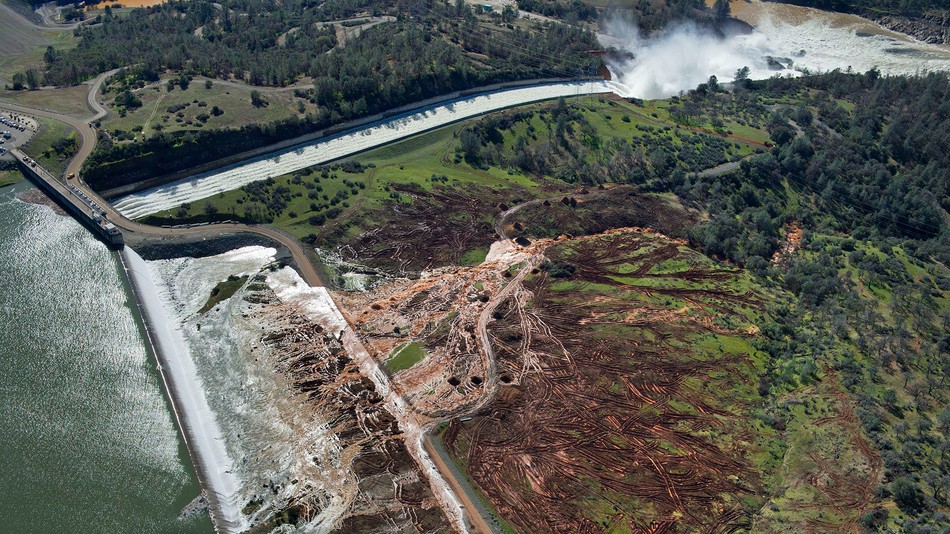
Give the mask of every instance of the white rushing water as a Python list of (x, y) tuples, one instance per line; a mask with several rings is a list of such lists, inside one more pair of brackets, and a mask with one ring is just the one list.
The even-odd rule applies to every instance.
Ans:
[(417, 112), (401, 115), (362, 129), (288, 149), (234, 166), (163, 185), (118, 199), (113, 205), (127, 218), (136, 219), (237, 188), (252, 182), (282, 175), (304, 168), (338, 159), (461, 120), (508, 107), (544, 100), (593, 92), (610, 92), (614, 89), (606, 82), (570, 82), (503, 90), (460, 99), (427, 107)]
[[(714, 74), (720, 82), (731, 82), (739, 69), (748, 66), (750, 79), (764, 79), (774, 76), (799, 76), (806, 72), (819, 73), (837, 69), (864, 72), (876, 67), (884, 74), (905, 75), (950, 70), (950, 48), (926, 44), (889, 31), (869, 21), (858, 17), (787, 5), (759, 2), (733, 2), (739, 17), (753, 24), (755, 31), (722, 39), (693, 25), (676, 25), (651, 38), (644, 38), (629, 24), (616, 19), (607, 25), (610, 36), (601, 39), (603, 45), (623, 49), (634, 55), (633, 59), (610, 65), (622, 95), (643, 98), (665, 98), (696, 87)], [(769, 56), (787, 68), (777, 68), (775, 61), (770, 65)]]
[(232, 471), (234, 463), (225, 446), (223, 433), (216, 417), (210, 407), (203, 383), (198, 374), (194, 359), (172, 308), (167, 286), (159, 274), (133, 250), (127, 247), (122, 252), (125, 264), (142, 306), (142, 311), (149, 328), (150, 339), (160, 354), (161, 372), (172, 397), (179, 423), (184, 429), (188, 444), (195, 458), (199, 475), (209, 494), (217, 527), (226, 532), (242, 531), (249, 526), (242, 518), (239, 492), (240, 482)]
[[(349, 509), (356, 491), (356, 480), (348, 468), (340, 443), (321, 407), (307, 401), (281, 373), (275, 372), (284, 354), (262, 342), (269, 334), (281, 332), (287, 327), (287, 317), (303, 315), (337, 336), (347, 324), (324, 287), (310, 288), (291, 267), (271, 270), (276, 249), (254, 246), (202, 258), (178, 258), (144, 262), (157, 288), (153, 297), (161, 302), (178, 353), (187, 355), (187, 364), (193, 366), (188, 387), (200, 388), (206, 401), (188, 396), (183, 402), (193, 403), (202, 414), (213, 419), (207, 435), (213, 434), (214, 444), (203, 448), (204, 462), (226, 480), (208, 480), (207, 485), (224, 499), (232, 530), (238, 531), (260, 522), (292, 504), (303, 503), (318, 513), (308, 522), (295, 528), (286, 524), (281, 532), (325, 532), (331, 530)], [(215, 286), (232, 275), (250, 277), (245, 287), (204, 313), (199, 313)], [(268, 288), (278, 300), (264, 303), (244, 296), (260, 295), (261, 288)]]

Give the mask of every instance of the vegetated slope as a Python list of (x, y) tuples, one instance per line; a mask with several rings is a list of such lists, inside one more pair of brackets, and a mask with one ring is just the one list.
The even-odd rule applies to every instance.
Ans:
[[(370, 110), (393, 106), (402, 96), (442, 92), (468, 84), (504, 78), (504, 73), (530, 77), (542, 72), (574, 72), (580, 66), (596, 66), (596, 62), (586, 59), (586, 51), (597, 47), (591, 35), (576, 27), (552, 24), (546, 32), (527, 31), (530, 25), (484, 24), (497, 19), (476, 16), (466, 5), (458, 8), (435, 3), (414, 10), (394, 3), (328, 2), (315, 9), (306, 2), (229, 2), (228, 11), (212, 2), (202, 0), (183, 4), (171, 3), (133, 11), (127, 17), (106, 17), (102, 25), (81, 29), (78, 48), (58, 56), (47, 65), (47, 81), (57, 84), (71, 83), (113, 68), (136, 65), (153, 72), (169, 69), (216, 77), (233, 76), (254, 85), (285, 85), (307, 75), (317, 81), (320, 101), (342, 100), (355, 104), (362, 96)], [(324, 23), (371, 14), (375, 12), (396, 15), (400, 20), (379, 25), (337, 48), (334, 26)], [(540, 59), (555, 54), (565, 65)], [(488, 57), (466, 58), (465, 53), (482, 54)]]
[[(106, 17), (104, 24), (80, 30), (81, 41), (75, 50), (57, 56), (47, 65), (47, 80), (57, 84), (72, 83), (112, 68), (133, 67), (118, 77), (131, 91), (118, 90), (126, 102), (134, 106), (142, 99), (135, 96), (136, 78), (153, 83), (167, 68), (179, 72), (183, 89), (191, 76), (233, 77), (255, 85), (286, 85), (308, 77), (300, 92), (307, 102), (289, 117), (264, 124), (212, 130), (193, 128), (172, 133), (145, 131), (138, 142), (115, 140), (92, 155), (84, 171), (87, 180), (103, 189), (141, 177), (141, 168), (158, 169), (164, 174), (323, 128), (346, 120), (369, 115), (423, 99), (500, 81), (593, 74), (600, 60), (587, 52), (598, 48), (592, 33), (577, 27), (520, 20), (509, 24), (486, 14), (477, 15), (467, 6), (449, 7), (439, 3), (416, 6), (328, 2), (313, 10), (307, 2), (230, 2), (227, 11), (214, 3), (203, 0), (184, 4), (170, 3), (130, 13), (128, 17)], [(342, 17), (366, 17), (374, 13), (388, 13), (398, 18), (369, 28), (343, 46), (335, 40), (334, 25), (324, 24)], [(255, 108), (269, 105), (266, 93), (253, 101)], [(236, 115), (224, 113), (224, 121)]]
[[(617, 158), (612, 168), (637, 173), (665, 172), (666, 164), (701, 170), (752, 153), (762, 143), (677, 126), (662, 106), (642, 110), (627, 102), (585, 97), (571, 100), (571, 110), (557, 111), (567, 104), (549, 103), (537, 104), (433, 132), (358, 156), (366, 165), (352, 161), (326, 168), (306, 169), (289, 176), (258, 183), (149, 218), (154, 223), (235, 219), (273, 224), (302, 239), (328, 249), (344, 244), (343, 253), (379, 269), (417, 271), (483, 255), (495, 237), (492, 231), (495, 215), (526, 200), (551, 197), (553, 203), (573, 194), (580, 184), (569, 182), (590, 176), (571, 164), (570, 158), (554, 152), (565, 148), (593, 154), (582, 142), (623, 147), (632, 154), (651, 153), (649, 147), (657, 147), (657, 170)], [(655, 212), (653, 201), (629, 198), (637, 208), (629, 211), (624, 201), (611, 204), (619, 219), (611, 219), (604, 228), (628, 225), (651, 226)], [(538, 175), (525, 176), (517, 166), (506, 171), (511, 151), (521, 151), (520, 159), (551, 170), (552, 176)], [(750, 127), (743, 134), (764, 139), (768, 134)], [(552, 140), (560, 125), (574, 132)], [(664, 230), (682, 236), (684, 224), (676, 230), (663, 226)], [(673, 157), (682, 153), (682, 163)]]
[[(946, 389), (950, 315), (950, 235), (947, 224), (950, 201), (950, 114), (950, 84), (946, 75), (883, 78), (873, 71), (865, 75), (836, 73), (799, 79), (741, 84), (733, 94), (710, 91), (709, 83), (667, 106), (671, 118), (689, 126), (721, 124), (720, 129), (738, 134), (749, 124), (765, 124), (776, 147), (741, 163), (736, 172), (720, 176), (682, 172), (652, 173), (649, 163), (635, 176), (604, 172), (607, 151), (569, 142), (570, 150), (559, 150), (559, 168), (591, 169), (576, 177), (593, 183), (601, 178), (628, 180), (648, 190), (672, 192), (709, 215), (689, 232), (692, 245), (712, 256), (745, 265), (765, 283), (791, 292), (794, 298), (770, 300), (756, 345), (769, 354), (759, 385), (772, 422), (790, 445), (782, 478), (774, 480), (773, 502), (762, 510), (760, 526), (765, 530), (785, 528), (850, 529), (858, 522), (871, 530), (887, 526), (913, 532), (946, 527), (947, 479), (950, 470), (943, 453), (950, 414)], [(858, 447), (864, 434), (872, 445), (855, 464), (881, 476), (842, 481), (820, 454), (837, 446), (822, 445), (824, 429), (810, 437), (811, 429), (833, 420), (847, 427), (841, 434)], [(829, 512), (844, 495), (861, 496), (861, 505), (848, 501), (853, 513)], [(578, 218), (557, 217), (558, 205), (547, 220), (576, 229)], [(530, 171), (530, 162), (520, 165), (515, 151), (508, 163)], [(532, 146), (555, 145), (549, 133)], [(520, 221), (525, 230), (539, 227), (529, 219)], [(495, 151), (504, 155), (510, 144), (497, 144)], [(822, 417), (815, 414), (828, 408), (837, 415)], [(548, 227), (542, 235), (553, 235), (558, 229)]]
[[(770, 300), (756, 345), (769, 354), (759, 385), (773, 425), (789, 444), (782, 478), (774, 480), (772, 503), (761, 512), (759, 525), (765, 530), (809, 527), (820, 530), (849, 529), (858, 523), (870, 529), (889, 527), (913, 532), (946, 527), (947, 477), (950, 469), (945, 460), (948, 402), (946, 388), (950, 291), (947, 214), (950, 203), (948, 167), (950, 84), (946, 75), (884, 78), (873, 72), (864, 75), (837, 73), (795, 80), (774, 80), (741, 86), (730, 96), (700, 88), (671, 106), (679, 121), (695, 125), (715, 121), (765, 121), (776, 147), (741, 164), (736, 173), (720, 176), (674, 172), (664, 176), (646, 176), (644, 188), (671, 192), (709, 213), (709, 222), (701, 222), (690, 232), (692, 245), (714, 256), (744, 264), (767, 284), (787, 289), (795, 298)], [(841, 445), (821, 444), (835, 434), (810, 430), (833, 421), (842, 424), (849, 442), (863, 450), (862, 457), (837, 463), (880, 475), (846, 481), (832, 471), (824, 453)], [(571, 160), (581, 164), (604, 159), (582, 153)], [(846, 495), (860, 499), (843, 508), (837, 503)], [(862, 434), (870, 439), (871, 447), (860, 445)], [(836, 415), (817, 416), (827, 408)]]

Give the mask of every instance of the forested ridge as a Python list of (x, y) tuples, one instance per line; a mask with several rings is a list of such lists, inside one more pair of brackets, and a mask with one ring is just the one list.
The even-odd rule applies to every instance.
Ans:
[[(286, 85), (306, 76), (319, 80), (333, 80), (328, 92), (341, 91), (347, 101), (356, 93), (371, 99), (380, 85), (379, 97), (387, 98), (395, 86), (405, 93), (419, 84), (425, 93), (428, 85), (460, 88), (489, 79), (522, 78), (545, 73), (576, 74), (578, 67), (597, 67), (585, 51), (598, 48), (592, 34), (575, 27), (554, 25), (541, 31), (490, 23), (477, 17), (467, 5), (450, 6), (437, 2), (347, 2), (333, 0), (316, 5), (308, 0), (232, 0), (221, 4), (205, 0), (172, 2), (132, 12), (123, 17), (105, 16), (102, 24), (80, 28), (78, 48), (56, 56), (47, 64), (47, 81), (58, 85), (70, 84), (113, 68), (136, 65), (152, 70), (172, 69), (214, 77), (236, 77), (254, 85)], [(337, 46), (333, 27), (322, 23), (383, 14), (397, 16), (398, 22), (379, 25), (345, 46)], [(554, 55), (564, 61), (541, 61)]]

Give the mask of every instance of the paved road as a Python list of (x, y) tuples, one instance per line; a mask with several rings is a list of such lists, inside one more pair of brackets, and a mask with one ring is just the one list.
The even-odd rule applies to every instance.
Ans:
[[(68, 31), (77, 28), (81, 23), (60, 24), (46, 25), (37, 24), (25, 17), (20, 13), (3, 3), (0, 3), (0, 11), (5, 11), (13, 15), (21, 20), (18, 26), (43, 31)], [(48, 16), (44, 14), (43, 16), (44, 20), (48, 20)]]
[[(86, 185), (82, 183), (75, 183), (89, 197), (97, 200), (107, 213), (107, 218), (122, 230), (143, 235), (166, 237), (216, 236), (231, 233), (251, 233), (263, 236), (278, 242), (289, 250), (305, 281), (313, 287), (324, 285), (299, 242), (292, 237), (277, 230), (253, 225), (229, 223), (186, 228), (164, 228), (147, 225), (126, 219)], [(95, 130), (89, 126), (89, 121), (103, 116), (106, 110), (94, 100), (93, 91), (97, 92), (102, 82), (110, 73), (105, 73), (93, 81), (88, 103), (98, 110), (98, 114), (91, 119), (80, 119), (67, 115), (40, 110), (14, 104), (0, 103), (0, 108), (60, 121), (75, 127), (81, 136), (81, 142), (76, 154), (67, 167), (66, 173), (78, 173), (85, 159), (92, 153), (97, 139)]]
[[(324, 285), (320, 277), (300, 243), (293, 237), (278, 230), (266, 227), (236, 223), (222, 223), (186, 228), (165, 228), (148, 225), (128, 220), (109, 206), (106, 209), (108, 214), (107, 218), (122, 230), (147, 236), (154, 236), (171, 238), (182, 237), (215, 237), (240, 233), (250, 233), (266, 237), (280, 244), (288, 249), (292, 256), (302, 278), (312, 287), (320, 287)], [(109, 205), (103, 201), (104, 205)]]
[[(232, 233), (252, 233), (266, 237), (279, 243), (289, 250), (303, 279), (310, 285), (316, 287), (324, 285), (299, 242), (291, 236), (277, 230), (259, 226), (234, 223), (217, 224), (198, 227), (182, 228), (161, 228), (128, 220), (112, 208), (109, 203), (99, 198), (97, 194), (84, 184), (78, 183), (78, 187), (91, 198), (97, 199), (107, 212), (107, 218), (120, 229), (137, 234), (172, 238), (177, 237), (189, 237), (216, 236)], [(97, 94), (105, 78), (112, 75), (115, 71), (110, 71), (99, 76), (92, 82), (87, 103), (98, 112), (91, 119), (79, 119), (72, 116), (35, 109), (15, 104), (0, 103), (0, 109), (7, 109), (26, 114), (30, 114), (64, 122), (76, 128), (82, 137), (79, 149), (67, 168), (66, 173), (78, 173), (85, 160), (92, 152), (97, 140), (95, 130), (89, 126), (89, 123), (105, 115), (107, 111), (97, 100)]]

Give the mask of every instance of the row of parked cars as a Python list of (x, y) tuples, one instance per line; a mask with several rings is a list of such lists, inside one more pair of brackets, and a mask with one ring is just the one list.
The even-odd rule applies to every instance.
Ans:
[[(7, 126), (11, 127), (20, 131), (25, 131), (26, 125), (16, 120), (5, 117), (0, 117), (0, 123)], [(5, 138), (9, 139), (9, 131), (6, 131), (2, 133)]]

